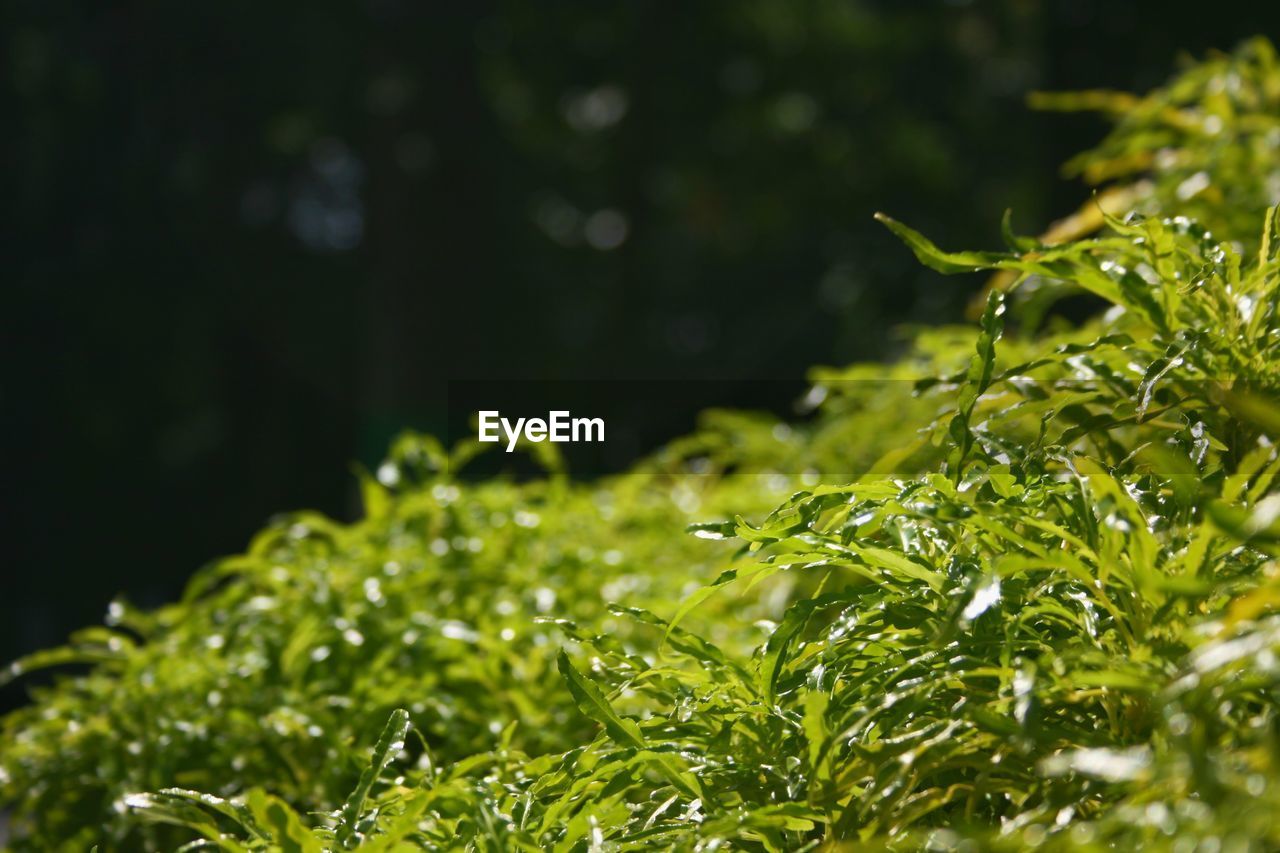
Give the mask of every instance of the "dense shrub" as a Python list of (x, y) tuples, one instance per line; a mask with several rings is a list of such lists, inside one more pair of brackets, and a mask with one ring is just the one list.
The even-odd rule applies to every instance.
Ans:
[[(1280, 642), (1277, 472), (1280, 237), (1274, 205), (1280, 180), (1280, 73), (1266, 42), (1195, 67), (1147, 99), (1085, 98), (1124, 111), (1115, 135), (1082, 162), (1100, 178), (1140, 170), (1123, 219), (1097, 217), (1101, 235), (1054, 244), (1007, 233), (1008, 251), (947, 253), (885, 217), (923, 262), (943, 272), (1001, 271), (976, 328), (926, 330), (900, 363), (813, 371), (815, 416), (792, 426), (744, 413), (709, 412), (699, 430), (614, 479), (574, 483), (550, 459), (544, 480), (464, 484), (454, 476), (475, 447), (444, 450), (427, 438), (405, 437), (364, 487), (366, 518), (349, 526), (303, 512), (274, 523), (241, 555), (202, 570), (181, 602), (149, 614), (116, 604), (107, 624), (12, 667), (82, 666), (4, 721), (1, 782), (18, 848), (168, 848), (183, 843), (225, 849), (628, 849), (654, 846), (792, 849), (840, 840), (890, 847), (1170, 847), (1213, 837), (1227, 850), (1280, 845)], [(1078, 326), (1052, 317), (1056, 300), (1084, 294), (1099, 316)]]
[[(1099, 91), (1060, 95), (1033, 94), (1031, 102), (1040, 108), (1066, 110), (1101, 110), (1115, 117), (1118, 125), (1098, 147), (1080, 155), (1067, 164), (1066, 171), (1124, 198), (1132, 208), (1150, 217), (1175, 213), (1194, 219), (1212, 232), (1252, 246), (1257, 234), (1255, 224), (1280, 195), (1280, 173), (1277, 169), (1276, 140), (1280, 130), (1280, 63), (1270, 42), (1260, 38), (1244, 44), (1232, 55), (1214, 56), (1184, 72), (1168, 86), (1140, 98), (1124, 93)], [(1096, 208), (1086, 206), (1083, 215), (1096, 217)]]

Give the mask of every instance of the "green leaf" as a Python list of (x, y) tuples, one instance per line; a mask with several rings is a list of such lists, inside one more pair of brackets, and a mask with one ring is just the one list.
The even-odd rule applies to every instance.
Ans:
[[(636, 723), (617, 714), (603, 694), (595, 684), (578, 672), (562, 649), (557, 655), (557, 665), (582, 713), (602, 725), (609, 737), (621, 745), (636, 749), (648, 750), (649, 746)], [(689, 797), (699, 798), (703, 796), (697, 781), (693, 776), (676, 768), (666, 756), (656, 756), (654, 761), (676, 788)]]
[(397, 708), (390, 716), (374, 748), (370, 761), (362, 773), (356, 787), (347, 798), (340, 811), (340, 820), (336, 832), (337, 840), (345, 846), (350, 846), (358, 837), (357, 826), (364, 813), (365, 804), (372, 787), (398, 752), (404, 748), (406, 738), (411, 724), (408, 712)]
[(937, 271), (947, 274), (974, 272), (996, 268), (1002, 263), (1011, 260), (1012, 256), (998, 253), (980, 252), (944, 252), (918, 232), (882, 213), (875, 213), (875, 219), (885, 225), (911, 249), (920, 262)]
[(324, 847), (292, 808), (278, 798), (265, 793), (260, 789), (253, 789), (246, 797), (246, 803), (260, 827), (266, 832), (274, 846), (284, 853), (323, 853)]

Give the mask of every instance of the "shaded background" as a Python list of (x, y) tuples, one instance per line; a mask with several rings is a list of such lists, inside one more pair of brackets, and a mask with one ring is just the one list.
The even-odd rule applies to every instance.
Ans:
[(1105, 132), (1099, 118), (1031, 114), (1022, 103), (1031, 88), (1151, 88), (1173, 71), (1178, 52), (1230, 47), (1252, 33), (1276, 34), (1277, 13), (1258, 3), (1179, 3), (721, 0), (694, 4), (510, 2), (411, 3), (406, 0), (319, 3), (2, 2), (4, 337), (11, 345), (3, 387), (5, 542), (0, 657), (9, 659), (99, 620), (117, 592), (148, 606), (174, 597), (191, 571), (214, 556), (238, 551), (273, 512), (309, 506), (346, 519), (358, 512), (349, 463), (373, 465), (399, 428), (441, 429), (446, 382), (461, 379), (706, 379), (707, 399), (665, 401), (661, 418), (640, 428), (643, 447), (690, 428), (697, 409), (717, 403), (785, 410), (810, 364), (890, 357), (899, 323), (953, 320), (978, 282), (942, 279), (921, 269), (870, 217), (883, 208), (952, 248), (994, 246), (1005, 207), (1024, 231), (1038, 230), (1088, 197), (1081, 185), (1054, 179), (1060, 163)]

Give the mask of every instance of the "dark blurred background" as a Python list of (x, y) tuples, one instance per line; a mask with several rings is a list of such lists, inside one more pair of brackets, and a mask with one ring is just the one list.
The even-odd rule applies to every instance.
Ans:
[(784, 410), (809, 365), (888, 357), (897, 325), (955, 320), (978, 281), (947, 280), (922, 270), (870, 217), (883, 208), (951, 247), (995, 247), (1005, 207), (1023, 231), (1038, 230), (1088, 197), (1084, 187), (1055, 178), (1060, 163), (1106, 131), (1097, 117), (1036, 115), (1022, 106), (1029, 89), (1150, 88), (1167, 78), (1182, 51), (1197, 54), (1276, 29), (1276, 4), (846, 0), (728, 0), (686, 4), (353, 0), (343, 3), (2, 2), (4, 337), (10, 345), (3, 388), (5, 568), (0, 658), (56, 643), (77, 626), (98, 621), (117, 592), (147, 606), (172, 598), (199, 564), (239, 549), (274, 512), (309, 506), (346, 519), (357, 513), (350, 462), (373, 466), (399, 428), (440, 429), (447, 382), (460, 379), (706, 379), (706, 400), (681, 399), (644, 441), (689, 429), (698, 407), (722, 403)]

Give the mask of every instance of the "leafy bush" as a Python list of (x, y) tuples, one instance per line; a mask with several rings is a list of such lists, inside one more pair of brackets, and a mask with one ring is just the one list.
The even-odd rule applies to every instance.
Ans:
[[(778, 851), (840, 841), (885, 847), (1179, 847), (1213, 838), (1227, 850), (1280, 845), (1280, 663), (1277, 472), (1280, 243), (1274, 192), (1246, 178), (1277, 171), (1280, 76), (1265, 42), (1195, 68), (1132, 107), (1090, 164), (1124, 151), (1157, 150), (1137, 215), (1108, 220), (1100, 237), (1055, 243), (1007, 234), (1008, 252), (943, 252), (905, 225), (884, 220), (925, 263), (943, 272), (999, 271), (1011, 277), (988, 297), (978, 328), (926, 330), (900, 363), (813, 371), (815, 417), (784, 427), (763, 416), (711, 411), (698, 431), (614, 479), (576, 484), (555, 467), (540, 481), (463, 484), (453, 475), (475, 447), (445, 451), (428, 438), (404, 437), (364, 489), (366, 518), (348, 526), (305, 512), (275, 522), (242, 555), (206, 567), (178, 603), (149, 614), (114, 604), (108, 622), (11, 668), (81, 665), (4, 721), (0, 783), (19, 848), (360, 849), (613, 849), (734, 846)], [(1225, 141), (1168, 134), (1165, 104), (1186, 115), (1239, 117)], [(1215, 230), (1176, 215), (1182, 199), (1167, 162), (1204, 172), (1219, 195), (1197, 194), (1194, 212)], [(1101, 315), (1077, 327), (1049, 317), (1055, 300), (1085, 293)]]
[[(1124, 199), (1138, 211), (1153, 217), (1173, 212), (1194, 219), (1214, 233), (1249, 242), (1256, 238), (1256, 222), (1280, 194), (1280, 159), (1276, 154), (1280, 123), (1280, 62), (1271, 43), (1259, 37), (1241, 46), (1234, 54), (1215, 56), (1191, 68), (1166, 87), (1143, 97), (1103, 91), (1058, 95), (1034, 94), (1032, 104), (1045, 109), (1102, 111), (1117, 118), (1116, 128), (1098, 147), (1071, 160), (1065, 170)], [(1085, 209), (1084, 214), (1096, 217), (1096, 210)]]

